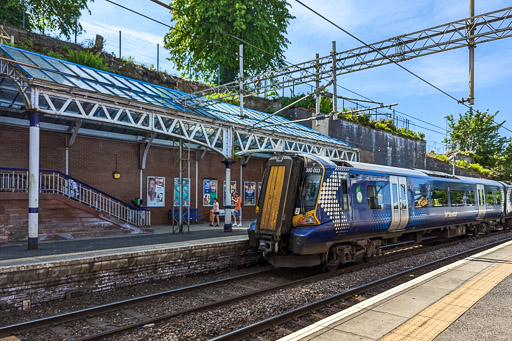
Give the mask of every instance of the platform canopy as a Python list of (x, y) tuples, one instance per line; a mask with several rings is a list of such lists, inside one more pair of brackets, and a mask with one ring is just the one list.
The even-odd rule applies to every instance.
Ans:
[(239, 106), (208, 100), (208, 105), (197, 105), (203, 98), (192, 99), (190, 94), (73, 63), (0, 44), (0, 111), (18, 114), (37, 112), (44, 114), (42, 122), (59, 123), (63, 120), (80, 122), (82, 130), (87, 127), (107, 133), (127, 133), (140, 136), (149, 135), (165, 138), (182, 139), (198, 148), (217, 151), (227, 158), (233, 158), (233, 153), (242, 154), (273, 152), (296, 153), (311, 153), (330, 158), (354, 161), (358, 161), (358, 150), (346, 143), (330, 137), (279, 116), (245, 108), (241, 117)]

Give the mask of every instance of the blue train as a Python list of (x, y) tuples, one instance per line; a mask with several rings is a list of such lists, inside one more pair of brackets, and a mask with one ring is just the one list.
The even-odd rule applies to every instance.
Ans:
[(414, 240), (419, 243), (424, 236), (452, 237), (485, 233), (500, 228), (512, 228), (512, 185), (490, 180), (456, 176), (424, 170), (405, 169), (346, 161), (335, 162), (313, 155), (273, 156), (269, 161), (264, 175), (258, 206), (257, 220), (248, 229), (250, 245), (261, 249), (265, 257), (271, 264), (284, 267), (314, 266), (322, 264), (330, 270), (334, 270), (344, 263), (355, 262), (380, 254), (380, 246), (402, 240)]

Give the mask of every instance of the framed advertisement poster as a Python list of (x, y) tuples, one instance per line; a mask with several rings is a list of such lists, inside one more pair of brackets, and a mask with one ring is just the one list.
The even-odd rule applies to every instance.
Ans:
[(165, 207), (165, 177), (149, 176), (147, 178), (147, 194), (146, 207)]
[[(183, 178), (183, 206), (187, 208), (190, 204), (189, 188), (190, 183), (190, 179), (188, 178)], [(180, 187), (179, 178), (174, 178), (174, 206), (179, 208), (180, 204), (179, 197)]]
[(213, 206), (213, 200), (216, 199), (218, 200), (218, 181), (216, 180), (212, 180), (204, 179), (203, 182), (203, 206)]
[[(230, 191), (231, 195), (231, 205), (234, 206), (235, 204), (235, 202), (233, 198), (233, 195), (236, 191), (236, 181), (231, 181)], [(223, 184), (223, 195), (224, 207), (226, 204), (226, 197), (225, 195), (226, 183), (224, 179)]]
[(256, 182), (246, 181), (244, 183), (244, 206), (255, 206), (256, 204)]

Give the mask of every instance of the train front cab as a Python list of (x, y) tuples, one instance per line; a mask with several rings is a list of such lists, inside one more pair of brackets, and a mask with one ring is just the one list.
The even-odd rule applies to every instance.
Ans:
[[(258, 215), (255, 225), (248, 230), (250, 245), (263, 251), (266, 259), (273, 265), (289, 267), (306, 266), (312, 266), (320, 264), (321, 258), (317, 253), (322, 253), (323, 249), (308, 255), (300, 255), (301, 244), (321, 223), (317, 215), (317, 206), (318, 198), (325, 172), (325, 168), (318, 159), (308, 156), (303, 155), (294, 157), (286, 156), (274, 157), (269, 160), (264, 176), (258, 206)], [(333, 228), (328, 226), (326, 240), (332, 240), (335, 236)], [(317, 244), (325, 247), (325, 240)], [(315, 230), (315, 237), (320, 234)]]

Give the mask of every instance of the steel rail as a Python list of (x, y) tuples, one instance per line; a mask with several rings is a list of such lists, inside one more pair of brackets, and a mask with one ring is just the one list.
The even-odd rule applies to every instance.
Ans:
[[(74, 338), (75, 341), (96, 340), (119, 333), (179, 316), (209, 309), (213, 309), (243, 300), (255, 297), (274, 291), (311, 282), (318, 281), (361, 270), (366, 267), (372, 266), (404, 257), (404, 251), (408, 255), (423, 252), (426, 246), (412, 250), (408, 246), (401, 251), (395, 250), (393, 254), (386, 254), (380, 257), (371, 258), (369, 262), (358, 264), (331, 272), (310, 276), (300, 279), (238, 295), (222, 300), (159, 316), (153, 317), (120, 327), (112, 328), (96, 334), (82, 337)], [(265, 270), (245, 275), (236, 276), (224, 279), (166, 291), (106, 304), (98, 306), (30, 321), (0, 327), (0, 337), (57, 324), (79, 320), (86, 316), (92, 316), (107, 312), (116, 311), (126, 306), (142, 303), (146, 301), (173, 294), (186, 292), (214, 285), (227, 283), (242, 279), (246, 279), (267, 273), (278, 272), (279, 269)], [(458, 242), (452, 241), (447, 243), (435, 244), (434, 248), (446, 247)], [(383, 248), (395, 247), (410, 244), (405, 242), (387, 245)]]
[[(36, 329), (49, 325), (57, 324), (79, 320), (84, 316), (90, 316), (121, 309), (125, 306), (136, 304), (172, 294), (181, 293), (203, 288), (214, 285), (227, 283), (242, 279), (260, 276), (265, 273), (270, 273), (280, 271), (280, 269), (273, 269), (260, 271), (245, 275), (236, 276), (225, 279), (203, 283), (195, 285), (147, 295), (88, 308), (38, 319), (0, 327), (0, 336), (7, 335), (12, 333)], [(336, 271), (308, 277), (280, 285), (258, 290), (245, 294), (232, 297), (227, 300), (220, 301), (157, 317), (138, 322), (116, 329), (112, 329), (103, 333), (88, 337), (85, 337), (79, 340), (92, 340), (133, 328), (138, 328), (146, 324), (164, 320), (176, 316), (215, 307), (220, 306), (258, 295), (290, 286), (312, 281), (325, 279), (349, 272), (356, 271), (367, 264), (358, 264), (351, 267), (342, 269)], [(385, 261), (391, 256), (383, 256), (372, 260), (372, 263)], [(405, 243), (389, 244), (387, 247), (399, 246)]]
[(219, 284), (223, 284), (242, 279), (249, 278), (276, 271), (276, 269), (264, 270), (251, 273), (203, 283), (146, 295), (96, 306), (66, 313), (51, 316), (30, 321), (13, 324), (5, 326), (0, 326), (0, 335), (34, 329), (51, 324), (67, 322), (76, 320), (86, 315), (93, 315), (116, 310), (128, 305), (131, 305), (140, 303), (168, 295), (186, 292)]
[(253, 324), (211, 339), (211, 341), (225, 341), (238, 340), (249, 337), (254, 334), (267, 330), (276, 325), (287, 322), (294, 318), (299, 317), (310, 312), (341, 300), (349, 298), (355, 295), (368, 290), (392, 280), (405, 276), (438, 264), (481, 251), (505, 242), (512, 240), (512, 236), (505, 239), (487, 244), (464, 251), (433, 261), (382, 278), (360, 286), (329, 297), (321, 299), (306, 305)]

